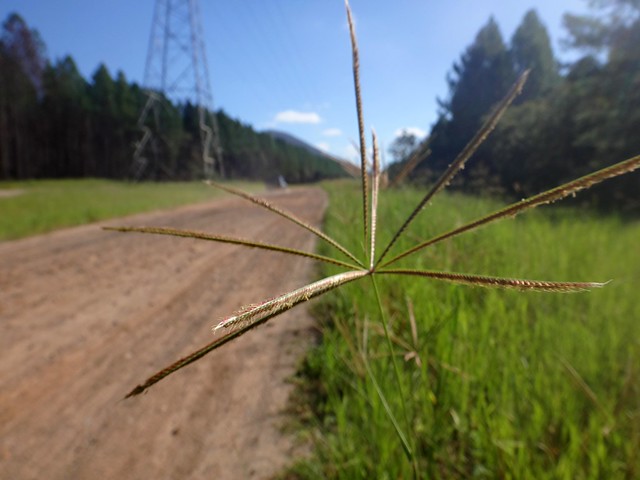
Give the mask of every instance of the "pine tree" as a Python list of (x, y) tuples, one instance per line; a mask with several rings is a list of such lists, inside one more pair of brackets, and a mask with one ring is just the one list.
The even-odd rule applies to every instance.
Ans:
[[(486, 25), (481, 28), (474, 41), (466, 50), (458, 62), (453, 65), (453, 72), (448, 76), (449, 92), (449, 101), (440, 101), (441, 115), (432, 132), (434, 139), (432, 146), (432, 159), (429, 163), (429, 168), (441, 169), (450, 163), (456, 154), (460, 152), (475, 133), (481, 124), (484, 116), (489, 113), (491, 109), (506, 93), (516, 78), (511, 58), (497, 24), (491, 17)], [(473, 164), (480, 165), (491, 160), (482, 160), (484, 149), (480, 149)]]
[(106, 66), (101, 63), (92, 76), (92, 82), (89, 87), (89, 92), (92, 104), (92, 124), (94, 132), (94, 151), (95, 161), (94, 166), (96, 175), (110, 177), (115, 176), (114, 159), (118, 147), (114, 143), (113, 135), (116, 124), (116, 93), (115, 84)]
[(4, 23), (0, 41), (3, 45), (5, 53), (18, 62), (21, 70), (28, 78), (31, 84), (39, 94), (41, 93), (42, 77), (46, 64), (46, 48), (37, 30), (30, 29), (22, 17), (15, 13), (9, 15)]
[(457, 124), (459, 132), (468, 139), (477, 128), (482, 118), (493, 105), (502, 98), (515, 79), (515, 76), (510, 58), (498, 26), (494, 19), (490, 18), (486, 25), (479, 31), (473, 43), (462, 56), (459, 62), (454, 65), (454, 74), (449, 77), (450, 99), (445, 107), (448, 115)]
[(28, 160), (36, 157), (36, 147), (29, 137), (36, 124), (37, 99), (41, 92), (42, 74), (46, 63), (44, 55), (44, 46), (37, 31), (29, 29), (23, 18), (14, 13), (9, 15), (0, 32), (0, 178), (22, 178), (34, 175), (39, 167), (33, 162)]
[(540, 20), (535, 10), (529, 10), (525, 15), (521, 23), (513, 35), (511, 42), (511, 54), (516, 70), (521, 72), (527, 69), (531, 69), (523, 94), (517, 99), (517, 103), (523, 103), (534, 98), (538, 98), (548, 92), (559, 83), (560, 77), (547, 30)]
[(44, 131), (41, 153), (45, 170), (38, 176), (61, 177), (78, 177), (88, 175), (95, 175), (91, 133), (90, 100), (88, 94), (88, 85), (79, 72), (75, 63), (71, 57), (67, 56), (45, 70), (43, 78), (43, 99), (40, 106), (42, 127)]

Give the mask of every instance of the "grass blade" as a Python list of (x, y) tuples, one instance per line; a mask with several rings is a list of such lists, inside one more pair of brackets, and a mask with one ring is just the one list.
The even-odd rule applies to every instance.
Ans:
[(382, 268), (424, 248), (444, 240), (474, 229), (505, 217), (513, 217), (525, 211), (543, 204), (549, 204), (574, 194), (583, 189), (587, 189), (594, 185), (607, 179), (628, 173), (640, 168), (640, 155), (634, 157), (597, 171), (577, 179), (505, 207), (479, 219), (426, 241), (417, 245), (386, 262)]
[(391, 270), (379, 270), (375, 273), (382, 274), (387, 274), (419, 276), (474, 286), (513, 289), (525, 291), (532, 290), (536, 291), (559, 292), (570, 292), (583, 291), (604, 286), (606, 283), (586, 282), (560, 282), (517, 279), (460, 273), (423, 270), (401, 269), (395, 269)]
[(609, 412), (602, 406), (593, 390), (592, 390), (584, 379), (576, 369), (566, 359), (559, 355), (558, 356), (559, 361), (569, 374), (577, 386), (590, 401), (603, 413), (607, 416), (611, 417), (610, 416)]
[(400, 441), (406, 456), (413, 465), (414, 454), (409, 442), (393, 412), (385, 395), (377, 381), (373, 373), (366, 357), (366, 353), (363, 351), (361, 355), (362, 361), (365, 367), (367, 374), (373, 385), (377, 395), (380, 400), (387, 415)]
[(257, 248), (300, 256), (333, 264), (352, 269), (359, 269), (355, 265), (332, 258), (312, 253), (290, 248), (248, 240), (233, 237), (229, 237), (201, 232), (176, 229), (168, 227), (127, 227), (124, 226), (120, 227), (102, 227), (106, 230), (125, 232), (133, 232), (164, 235), (206, 240), (216, 242), (240, 245), (253, 248)]
[(358, 259), (344, 247), (336, 241), (311, 225), (304, 221), (298, 218), (293, 214), (277, 207), (271, 204), (265, 200), (254, 196), (242, 191), (222, 184), (214, 181), (205, 181), (206, 184), (222, 190), (245, 199), (285, 218), (307, 230), (328, 243), (340, 251), (363, 268), (359, 259)]
[(354, 23), (348, 0), (345, 0), (352, 50), (353, 73), (359, 134), (360, 145), (359, 145), (361, 164), (362, 193), (363, 209), (364, 241), (365, 247), (368, 242), (368, 219), (369, 215), (368, 196), (368, 181), (367, 174), (366, 145), (364, 127), (364, 120), (362, 107), (359, 64), (359, 55)]
[[(383, 307), (381, 298), (375, 276), (371, 275), (371, 279), (377, 301), (381, 321), (394, 372), (397, 390), (400, 398), (401, 408), (407, 430), (410, 431), (412, 425), (407, 410), (407, 403), (402, 384), (402, 379), (396, 358), (391, 338), (391, 334)], [(411, 443), (407, 442), (405, 449), (406, 454), (409, 461), (414, 468), (414, 473), (418, 473), (415, 468), (416, 463)], [(401, 441), (405, 442), (404, 436), (398, 425), (393, 415), (387, 410), (388, 416), (392, 422)], [(381, 401), (386, 402), (384, 396), (381, 396)], [(375, 379), (372, 375), (372, 379), (375, 383)], [(376, 389), (380, 388), (376, 384)], [(384, 409), (388, 409), (387, 404)]]
[(125, 397), (126, 398), (140, 394), (153, 385), (169, 375), (198, 360), (207, 354), (272, 318), (292, 308), (298, 304), (308, 300), (368, 274), (364, 269), (335, 275), (280, 296), (229, 318), (220, 323), (216, 329), (220, 327), (235, 326), (236, 329), (175, 362), (151, 376), (147, 380), (130, 391)]
[(507, 94), (494, 109), (481, 128), (447, 169), (436, 182), (432, 188), (425, 196), (409, 216), (403, 225), (398, 230), (381, 255), (376, 265), (380, 263), (397, 240), (428, 202), (440, 191), (447, 186), (454, 177), (464, 166), (466, 162), (480, 146), (494, 129), (500, 119), (506, 110), (513, 101), (520, 93), (528, 77), (529, 72), (527, 69), (519, 78)]

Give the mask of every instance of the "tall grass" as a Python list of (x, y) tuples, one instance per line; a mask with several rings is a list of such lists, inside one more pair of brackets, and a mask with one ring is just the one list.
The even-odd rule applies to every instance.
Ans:
[[(516, 274), (534, 277), (615, 279), (606, 289), (567, 295), (460, 287), (424, 279), (379, 276), (378, 285), (400, 366), (400, 376), (421, 478), (635, 478), (640, 472), (640, 305), (635, 300), (640, 273), (640, 224), (565, 210), (552, 212), (532, 212), (523, 218), (496, 224), (474, 234), (459, 237), (406, 260), (406, 267), (488, 272), (495, 275)], [(402, 408), (378, 309), (367, 290), (356, 284), (328, 294), (314, 309), (324, 326), (322, 344), (307, 358), (305, 380), (314, 403), (306, 406), (316, 432), (315, 456), (295, 469), (302, 478), (411, 478), (414, 469), (399, 453), (398, 442), (376, 388), (386, 391), (386, 400), (396, 412)], [(408, 249), (415, 238), (426, 238), (496, 208), (495, 202), (456, 195), (440, 196), (425, 215), (418, 219), (402, 241)], [(327, 216), (326, 231), (348, 247), (359, 244), (359, 234), (346, 226), (358, 220), (337, 206), (356, 201), (357, 193), (347, 184), (330, 184), (331, 208)], [(385, 192), (380, 203), (385, 225), (397, 225), (420, 196), (417, 191)], [(322, 274), (331, 275), (334, 267), (326, 266)]]

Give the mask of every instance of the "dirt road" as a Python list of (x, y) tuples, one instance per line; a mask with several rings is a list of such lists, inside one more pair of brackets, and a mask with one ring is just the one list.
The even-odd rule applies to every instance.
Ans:
[[(247, 304), (262, 300), (304, 284), (313, 274), (313, 262), (280, 254), (189, 239), (103, 231), (95, 224), (13, 242), (0, 243), (0, 479), (223, 479), (268, 478), (289, 461), (295, 440), (279, 432), (290, 387), (285, 381), (311, 339), (313, 325), (302, 305), (160, 382), (144, 395), (122, 401), (123, 395), (158, 369), (211, 340), (211, 327), (222, 317)], [(233, 235), (303, 249), (313, 249), (315, 241), (309, 233), (241, 199), (224, 198), (215, 202), (103, 223), (114, 224), (170, 226)], [(297, 189), (269, 194), (270, 200), (318, 226), (328, 200), (321, 189)]]

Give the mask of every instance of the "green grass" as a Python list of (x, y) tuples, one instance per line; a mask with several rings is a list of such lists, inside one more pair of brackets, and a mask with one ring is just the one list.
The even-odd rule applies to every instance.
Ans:
[[(45, 180), (18, 182), (0, 182), (0, 189), (15, 189), (23, 191), (18, 196), (0, 197), (0, 241), (19, 238), (47, 232), (55, 229), (83, 224), (120, 216), (205, 201), (221, 195), (220, 191), (197, 182), (138, 183), (93, 179), (81, 180)], [(249, 188), (257, 190), (255, 185)]]
[[(409, 425), (423, 478), (512, 478), (516, 479), (637, 478), (640, 473), (640, 309), (636, 291), (640, 280), (640, 224), (551, 206), (446, 241), (406, 260), (404, 266), (534, 279), (612, 282), (602, 289), (581, 293), (520, 292), (459, 286), (426, 279), (377, 276), (398, 359)], [(323, 326), (323, 343), (306, 358), (303, 374), (307, 400), (305, 418), (316, 441), (313, 457), (298, 464), (292, 471), (302, 478), (410, 478), (413, 474), (367, 370), (369, 366), (403, 428), (402, 406), (370, 278), (326, 295), (314, 308)], [(447, 194), (439, 196), (420, 216), (394, 250), (399, 251), (498, 207), (497, 202)], [(331, 200), (325, 231), (351, 248), (363, 250), (358, 209), (344, 206), (359, 204), (359, 187), (343, 182), (328, 184)], [(380, 246), (422, 196), (415, 191), (385, 192), (379, 206)], [(415, 312), (416, 340), (411, 333), (411, 311)], [(336, 272), (329, 266), (322, 275)]]

